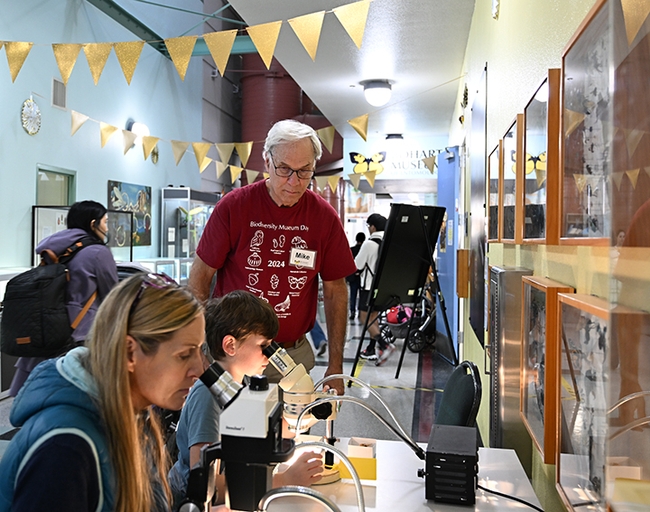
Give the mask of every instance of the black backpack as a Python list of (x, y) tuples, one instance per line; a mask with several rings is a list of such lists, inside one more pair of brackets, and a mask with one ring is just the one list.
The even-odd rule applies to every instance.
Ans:
[[(84, 247), (103, 242), (93, 237), (88, 236), (82, 238), (58, 256), (49, 250), (43, 251), (40, 265), (14, 277), (8, 282), (3, 302), (2, 320), (0, 326), (0, 350), (9, 355), (23, 357), (52, 357), (62, 354), (74, 345), (72, 333), (93, 303), (97, 294), (96, 290), (88, 300), (72, 324), (70, 324), (66, 304), (66, 290), (70, 275), (66, 265), (78, 251)], [(50, 259), (51, 263), (47, 263), (45, 255)]]

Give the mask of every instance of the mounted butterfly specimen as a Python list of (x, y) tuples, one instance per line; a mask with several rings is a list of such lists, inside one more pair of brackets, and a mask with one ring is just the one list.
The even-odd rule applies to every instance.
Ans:
[(386, 152), (379, 152), (368, 158), (363, 155), (363, 154), (355, 152), (350, 152), (350, 159), (354, 164), (353, 172), (357, 174), (362, 174), (373, 170), (376, 174), (380, 174), (385, 169), (381, 163), (386, 159)]

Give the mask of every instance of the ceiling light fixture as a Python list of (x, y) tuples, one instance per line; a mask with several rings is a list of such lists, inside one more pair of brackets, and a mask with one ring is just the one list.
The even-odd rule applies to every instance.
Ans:
[(392, 133), (386, 135), (386, 140), (403, 140), (403, 135), (399, 133)]
[(375, 79), (373, 80), (365, 80), (359, 83), (364, 87), (364, 94), (367, 102), (371, 105), (376, 107), (380, 107), (388, 103), (390, 99), (392, 91), (391, 88), (391, 81), (384, 79)]

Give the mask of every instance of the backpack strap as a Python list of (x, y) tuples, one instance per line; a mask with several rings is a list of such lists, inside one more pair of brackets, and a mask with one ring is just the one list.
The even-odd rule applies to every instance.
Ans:
[(79, 324), (94, 302), (97, 296), (97, 291), (95, 291), (88, 300), (71, 325), (72, 329), (76, 329)]

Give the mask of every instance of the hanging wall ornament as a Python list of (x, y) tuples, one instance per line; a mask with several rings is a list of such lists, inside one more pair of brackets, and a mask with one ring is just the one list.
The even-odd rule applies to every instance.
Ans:
[(94, 81), (95, 85), (97, 85), (113, 46), (112, 43), (90, 43), (82, 45), (89, 67), (90, 71)]

